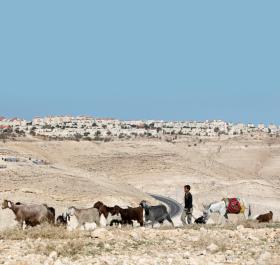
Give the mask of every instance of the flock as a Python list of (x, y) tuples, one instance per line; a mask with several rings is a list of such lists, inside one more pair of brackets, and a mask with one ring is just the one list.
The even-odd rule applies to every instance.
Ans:
[(140, 202), (138, 207), (133, 207), (123, 208), (117, 205), (110, 207), (99, 201), (93, 204), (93, 206), (88, 208), (78, 208), (74, 206), (69, 207), (65, 212), (56, 217), (56, 211), (54, 207), (49, 206), (46, 204), (29, 204), (18, 202), (15, 203), (5, 199), (2, 204), (2, 209), (8, 209), (13, 212), (20, 228), (24, 229), (27, 227), (33, 227), (45, 223), (58, 226), (63, 226), (70, 230), (76, 229), (87, 230), (93, 230), (98, 226), (105, 227), (103, 226), (124, 225), (129, 225), (133, 226), (136, 221), (141, 226), (149, 224), (153, 227), (155, 223), (162, 224), (166, 219), (174, 228), (174, 225), (166, 206), (161, 204), (153, 206), (150, 205), (144, 200)]
[[(54, 207), (49, 206), (46, 204), (29, 204), (18, 202), (15, 203), (5, 199), (2, 204), (2, 209), (8, 209), (13, 212), (20, 228), (33, 227), (45, 223), (57, 226), (62, 226), (71, 231), (75, 229), (86, 230), (93, 230), (97, 227), (131, 225), (133, 227), (136, 221), (140, 226), (145, 226), (150, 225), (154, 227), (155, 223), (163, 224), (164, 221), (168, 221), (173, 228), (174, 225), (170, 215), (165, 205), (162, 204), (151, 206), (144, 199), (140, 202), (138, 207), (133, 207), (123, 208), (117, 205), (111, 207), (106, 205), (100, 201), (95, 202), (92, 207), (86, 208), (78, 208), (74, 206), (67, 208), (67, 210), (56, 217), (56, 211)], [(205, 225), (211, 213), (216, 212), (222, 214), (226, 213), (225, 217), (227, 220), (227, 214), (224, 202), (224, 199), (220, 202), (216, 202), (204, 207), (203, 215), (195, 220), (195, 223)], [(272, 211), (267, 212), (269, 213), (258, 215), (255, 219), (259, 222), (268, 222), (272, 221), (273, 215)], [(237, 212), (239, 213), (243, 213), (247, 220), (250, 216), (250, 205), (248, 215), (243, 212)]]

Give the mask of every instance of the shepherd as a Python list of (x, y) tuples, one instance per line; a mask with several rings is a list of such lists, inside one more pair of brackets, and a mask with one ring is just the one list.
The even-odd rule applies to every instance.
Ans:
[(181, 216), (181, 220), (184, 226), (186, 225), (186, 218), (187, 216), (187, 220), (188, 224), (191, 224), (192, 220), (193, 206), (193, 200), (191, 192), (190, 194), (190, 189), (191, 189), (190, 185), (185, 185), (184, 187), (185, 197), (184, 195), (184, 200), (185, 204), (184, 209)]

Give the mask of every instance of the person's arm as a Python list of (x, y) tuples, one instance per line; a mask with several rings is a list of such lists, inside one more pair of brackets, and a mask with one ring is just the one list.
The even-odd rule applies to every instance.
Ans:
[(189, 208), (188, 207), (189, 194), (185, 194), (185, 209)]

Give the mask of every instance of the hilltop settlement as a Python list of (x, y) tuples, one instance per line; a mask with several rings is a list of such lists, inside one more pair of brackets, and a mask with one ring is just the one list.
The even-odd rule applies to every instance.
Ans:
[(109, 118), (97, 118), (89, 116), (50, 116), (46, 117), (35, 117), (30, 121), (18, 118), (9, 119), (4, 117), (0, 117), (0, 138), (4, 139), (10, 136), (14, 137), (30, 135), (44, 138), (53, 139), (95, 140), (108, 141), (116, 139), (155, 138), (169, 140), (173, 140), (182, 137), (192, 136), (205, 137), (218, 137), (224, 135), (232, 136), (245, 135), (251, 136), (267, 134), (272, 137), (278, 137), (280, 133), (280, 126), (272, 124), (267, 126), (263, 124), (254, 124), (232, 123), (219, 120), (208, 121), (185, 121), (139, 120), (121, 120)]

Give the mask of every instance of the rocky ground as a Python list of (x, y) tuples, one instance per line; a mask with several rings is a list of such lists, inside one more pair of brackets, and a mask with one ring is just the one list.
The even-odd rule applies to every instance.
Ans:
[(34, 265), (39, 264), (51, 265), (90, 264), (203, 264), (279, 264), (280, 256), (280, 224), (259, 225), (252, 222), (236, 225), (230, 225), (222, 227), (209, 225), (203, 226), (194, 225), (184, 228), (171, 229), (166, 226), (160, 229), (142, 228), (99, 228), (91, 232), (68, 232), (62, 228), (44, 227), (39, 227), (24, 231), (13, 229), (0, 233), (0, 264), (16, 264), (25, 265), (30, 264)]

